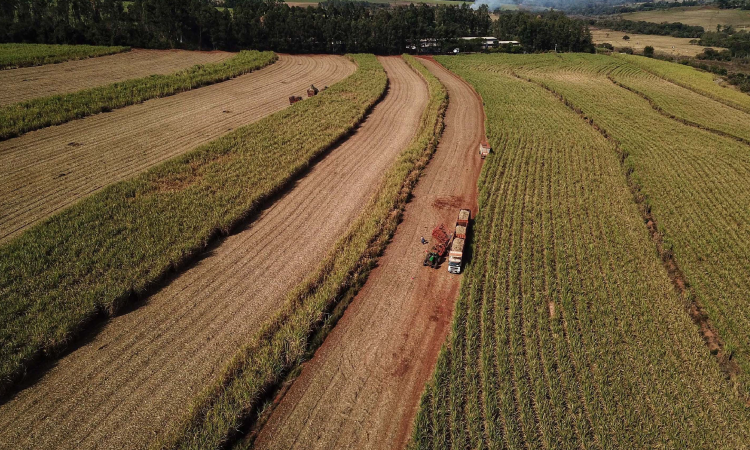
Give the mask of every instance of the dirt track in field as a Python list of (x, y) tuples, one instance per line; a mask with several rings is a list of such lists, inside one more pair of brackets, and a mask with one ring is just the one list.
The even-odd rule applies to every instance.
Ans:
[(314, 357), (303, 369), (260, 432), (254, 446), (259, 449), (380, 449), (387, 450), (403, 448), (410, 437), (411, 425), (425, 384), (433, 370), (440, 347), (446, 338), (461, 277), (449, 274), (445, 262), (436, 270), (421, 266), (427, 247), (420, 243), (420, 236), (430, 237), (431, 229), (438, 224), (454, 225), (460, 207), (469, 207), (476, 214), (477, 179), (482, 166), (477, 147), (484, 134), (484, 114), (481, 100), (468, 85), (430, 59), (428, 67), (447, 87), (450, 99), (445, 121), (446, 127), (438, 149), (419, 184), (392, 241), (364, 286)]
[(381, 180), (382, 175), (413, 136), (428, 98), (426, 83), (400, 58), (382, 59), (391, 81), (389, 93), (352, 137), (332, 151), (246, 229), (229, 237), (199, 262), (150, 298), (144, 306), (110, 321), (92, 341), (59, 361), (42, 379), (0, 407), (0, 448), (19, 449), (126, 448), (143, 447), (158, 432), (174, 424), (190, 405), (191, 398), (220, 373), (225, 364), (261, 323), (281, 307), (286, 294), (316, 267), (322, 255), (345, 232)]
[(189, 151), (232, 130), (287, 107), (290, 94), (303, 95), (311, 83), (321, 86), (330, 85), (350, 75), (357, 68), (352, 62), (341, 56), (298, 56), (280, 55), (279, 61), (270, 66), (240, 77), (217, 84), (70, 122), (60, 126), (43, 129), (0, 143), (0, 243), (41, 220), (104, 187), (139, 173), (167, 159)]
[(136, 49), (125, 53), (33, 67), (4, 70), (0, 71), (0, 107), (36, 98), (59, 94), (64, 94), (135, 78), (140, 78), (155, 74), (168, 74), (200, 64), (216, 63), (231, 58), (234, 54), (226, 52), (199, 52), (180, 50), (148, 50)]

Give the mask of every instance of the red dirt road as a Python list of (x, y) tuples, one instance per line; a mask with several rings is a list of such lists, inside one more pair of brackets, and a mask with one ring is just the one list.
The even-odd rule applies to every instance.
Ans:
[(32, 132), (0, 143), (0, 244), (43, 219), (112, 183), (128, 178), (170, 158), (191, 150), (236, 128), (253, 122), (289, 106), (288, 95), (303, 95), (311, 83), (321, 86), (330, 85), (347, 77), (356, 69), (355, 64), (341, 56), (279, 55), (279, 60), (270, 66), (228, 81), (139, 104)]
[(453, 225), (460, 207), (469, 207), (476, 213), (477, 180), (481, 167), (477, 146), (484, 135), (484, 114), (481, 100), (469, 86), (430, 59), (424, 63), (447, 87), (450, 99), (445, 121), (446, 127), (438, 149), (419, 184), (392, 241), (364, 286), (314, 357), (303, 369), (260, 432), (255, 444), (257, 449), (400, 449), (407, 443), (420, 396), (436, 362), (438, 352), (448, 333), (454, 304), (461, 277), (448, 274), (446, 262), (436, 270), (421, 266), (427, 246), (420, 244), (420, 236), (429, 237), (432, 227), (439, 223)]
[(43, 378), (0, 407), (0, 449), (112, 449), (145, 447), (156, 435), (177, 423), (195, 396), (220, 373), (229, 359), (283, 303), (288, 292), (311, 272), (338, 238), (349, 228), (380, 182), (384, 173), (412, 138), (428, 100), (427, 83), (400, 58), (381, 59), (390, 79), (390, 91), (353, 135), (323, 158), (285, 195), (261, 213), (260, 217), (245, 229), (227, 238), (198, 262), (132, 312), (112, 319), (90, 342), (60, 360)]
[(129, 52), (41, 66), (6, 70), (0, 71), (0, 107), (39, 97), (68, 93), (131, 79), (144, 77), (154, 74), (168, 74), (200, 64), (216, 63), (231, 58), (234, 54), (226, 52), (199, 52), (180, 50), (152, 50), (134, 49)]

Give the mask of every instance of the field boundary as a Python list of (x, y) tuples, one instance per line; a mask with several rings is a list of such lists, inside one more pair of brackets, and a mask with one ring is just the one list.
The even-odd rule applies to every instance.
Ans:
[(655, 217), (651, 214), (651, 207), (647, 198), (642, 191), (640, 183), (634, 178), (635, 166), (628, 152), (624, 151), (617, 140), (573, 103), (564, 96), (543, 82), (520, 76), (512, 70), (511, 74), (520, 79), (536, 85), (548, 91), (615, 146), (626, 180), (627, 184), (653, 242), (656, 250), (679, 298), (684, 302), (686, 311), (698, 328), (706, 346), (715, 358), (722, 372), (734, 383), (738, 383), (737, 376), (740, 369), (736, 362), (732, 360), (732, 355), (725, 352), (723, 342), (702, 306), (691, 292), (689, 284), (676, 259), (671, 251), (664, 244), (663, 235), (659, 230)]
[(610, 74), (606, 76), (612, 83), (641, 97), (648, 102), (653, 109), (665, 117), (679, 122), (685, 125), (693, 127), (716, 134), (723, 137), (733, 139), (746, 145), (750, 145), (750, 140), (716, 129), (712, 128), (696, 123), (675, 115), (666, 111), (647, 95), (623, 83), (618, 81)]
[[(0, 247), (0, 296), (7, 298), (0, 315), (6, 322), (0, 330), (0, 338), (11, 344), (0, 348), (0, 402), (5, 401), (32, 369), (46, 367), (44, 363), (70, 350), (98, 325), (99, 319), (116, 315), (156, 292), (170, 279), (198, 260), (205, 250), (253, 219), (263, 208), (291, 187), (298, 178), (336, 145), (350, 136), (384, 95), (387, 87), (387, 78), (380, 64), (371, 55), (350, 55), (359, 68), (354, 73), (319, 95), (245, 126), (176, 158), (167, 161), (134, 178), (119, 182), (33, 227)], [(275, 161), (286, 152), (274, 153), (274, 164), (261, 175), (236, 163), (249, 153), (271, 153), (267, 147), (277, 148), (277, 140), (297, 142), (286, 154), (288, 162), (280, 167)], [(183, 229), (160, 229), (143, 214), (155, 206), (174, 221), (177, 216)], [(308, 127), (318, 123), (321, 129), (310, 136), (299, 135), (292, 127)], [(233, 177), (253, 176), (256, 183), (240, 183)], [(226, 195), (233, 201), (230, 208), (223, 207)], [(31, 277), (42, 281), (38, 283), (24, 282)], [(222, 207), (218, 214), (212, 208), (218, 203)], [(326, 112), (326, 120), (318, 117), (321, 111)], [(30, 309), (36, 312), (33, 316), (23, 313)], [(54, 309), (47, 307), (51, 303), (59, 306)]]
[(199, 395), (182, 423), (151, 446), (160, 449), (225, 447), (239, 440), (243, 433), (250, 432), (248, 439), (239, 442), (239, 446), (252, 445), (258, 427), (272, 410), (272, 398), (281, 395), (298, 373), (302, 363), (311, 357), (333, 327), (366, 279), (395, 232), (412, 191), (436, 149), (444, 127), (443, 119), (448, 101), (446, 88), (420, 64), (407, 55), (405, 60), (427, 82), (430, 98), (416, 135), (385, 175), (379, 188), (358, 218), (318, 268), (304, 281), (291, 291), (282, 310), (259, 331), (253, 340), (238, 352), (215, 383)]
[(166, 97), (220, 82), (255, 71), (277, 61), (278, 57), (274, 52), (242, 51), (229, 60), (212, 64), (198, 65), (166, 75), (154, 75), (118, 82), (65, 94), (54, 95), (25, 101), (0, 108), (0, 142), (28, 132), (86, 117), (103, 112), (107, 112), (153, 99)]

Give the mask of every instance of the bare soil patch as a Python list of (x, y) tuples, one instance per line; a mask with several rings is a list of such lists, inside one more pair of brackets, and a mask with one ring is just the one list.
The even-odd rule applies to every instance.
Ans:
[(220, 136), (237, 127), (251, 123), (288, 106), (288, 95), (303, 95), (311, 83), (323, 86), (333, 84), (354, 72), (355, 64), (341, 56), (303, 56), (281, 55), (275, 64), (246, 75), (221, 83), (70, 122), (60, 126), (46, 128), (0, 143), (0, 243), (59, 210), (108, 185), (139, 173), (165, 160), (183, 153)]
[(262, 323), (281, 307), (289, 290), (300, 283), (350, 225), (381, 181), (382, 175), (411, 140), (428, 97), (426, 83), (399, 58), (381, 59), (390, 79), (390, 91), (353, 136), (331, 151), (286, 193), (243, 230), (231, 236), (133, 312), (112, 319), (90, 342), (62, 359), (42, 379), (0, 407), (0, 448), (139, 448), (148, 444), (158, 433), (175, 425), (197, 393), (221, 372), (226, 363), (257, 330)]
[(30, 99), (74, 92), (85, 89), (156, 74), (169, 74), (199, 64), (217, 63), (231, 58), (235, 54), (227, 52), (203, 52), (179, 50), (152, 50), (136, 49), (125, 53), (54, 64), (0, 71), (0, 106), (5, 106)]
[(433, 61), (427, 61), (428, 67), (448, 89), (450, 101), (445, 120), (446, 127), (438, 149), (414, 192), (414, 199), (407, 207), (393, 240), (366, 282), (337, 325), (274, 410), (255, 442), (256, 448), (321, 448), (358, 448), (396, 449), (405, 447), (424, 386), (433, 370), (439, 350), (447, 335), (461, 277), (447, 273), (445, 263), (436, 270), (421, 266), (427, 246), (420, 244), (420, 236), (428, 237), (432, 228), (439, 223), (454, 224), (459, 209), (447, 206), (459, 199), (476, 214), (477, 179), (482, 165), (476, 148), (484, 136), (484, 114), (481, 101), (471, 87)]

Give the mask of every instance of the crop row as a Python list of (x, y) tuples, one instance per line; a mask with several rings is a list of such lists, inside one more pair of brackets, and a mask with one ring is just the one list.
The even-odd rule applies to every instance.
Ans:
[(107, 55), (129, 51), (131, 47), (116, 47), (81, 45), (58, 45), (36, 44), (7, 44), (0, 44), (0, 69), (6, 69), (33, 66), (63, 62), (66, 61)]
[[(217, 448), (229, 438), (235, 437), (236, 431), (261, 405), (263, 394), (283, 380), (286, 374), (311, 355), (335, 322), (335, 316), (339, 316), (373, 267), (377, 258), (394, 233), (402, 212), (420, 175), (436, 148), (443, 129), (443, 116), (448, 101), (445, 87), (413, 57), (405, 56), (406, 61), (427, 80), (430, 99), (423, 113), (416, 135), (385, 175), (378, 189), (364, 210), (315, 271), (289, 294), (285, 307), (236, 355), (216, 384), (208, 388), (193, 405), (190, 413), (177, 431), (157, 445), (162, 448)], [(242, 441), (237, 448), (245, 448), (253, 443)]]
[(730, 106), (750, 113), (750, 96), (745, 95), (731, 88), (724, 87), (716, 83), (714, 74), (697, 70), (691, 67), (651, 58), (646, 58), (632, 55), (616, 54), (617, 59), (623, 60), (659, 77), (672, 82), (680, 86)]
[(0, 354), (0, 387), (5, 388), (22, 373), (27, 365), (42, 354), (55, 353), (97, 315), (113, 313), (134, 297), (144, 293), (167, 273), (202, 251), (213, 237), (227, 231), (258, 208), (262, 201), (281, 188), (309, 164), (311, 160), (355, 127), (385, 91), (386, 75), (373, 56), (353, 56), (358, 66), (357, 72), (319, 95), (237, 130), (132, 179), (114, 184), (32, 228), (0, 247)]
[(483, 168), (472, 258), (464, 276), (449, 338), (441, 353), (434, 375), (423, 396), (410, 445), (412, 449), (435, 448), (702, 448), (717, 446), (740, 448), (750, 435), (748, 414), (702, 343), (657, 255), (630, 191), (618, 147), (547, 90), (538, 85), (511, 75), (525, 64), (540, 68), (538, 56), (475, 56), (437, 59), (472, 84), (484, 99), (488, 137), (495, 150)]
[(277, 57), (273, 52), (243, 51), (229, 60), (213, 64), (199, 65), (168, 75), (153, 75), (83, 90), (69, 94), (49, 96), (26, 101), (0, 108), (0, 140), (11, 138), (30, 131), (53, 125), (58, 125), (69, 121), (131, 105), (155, 98), (165, 97), (189, 90), (223, 81), (258, 69), (276, 61)]
[[(750, 144), (750, 114), (740, 109), (731, 107), (691, 90), (684, 88), (665, 79), (644, 71), (628, 62), (610, 72), (610, 78), (624, 87), (637, 93), (651, 102), (653, 106), (667, 116), (671, 116), (686, 123), (714, 131), (720, 134), (733, 136)], [(746, 94), (734, 92), (738, 99)]]
[(744, 394), (750, 393), (750, 343), (747, 339), (747, 331), (750, 327), (750, 311), (747, 294), (750, 290), (750, 229), (746, 226), (750, 219), (750, 154), (747, 144), (666, 117), (651, 108), (648, 102), (635, 93), (607, 81), (602, 75), (597, 75), (603, 57), (569, 56), (566, 63), (589, 68), (589, 76), (570, 77), (564, 67), (555, 70), (531, 71), (529, 75), (558, 92), (609, 133), (629, 156), (628, 162), (652, 215), (656, 220), (668, 251), (674, 256), (686, 278), (690, 299), (703, 307), (724, 343), (726, 357), (732, 359), (742, 369), (736, 375)]

